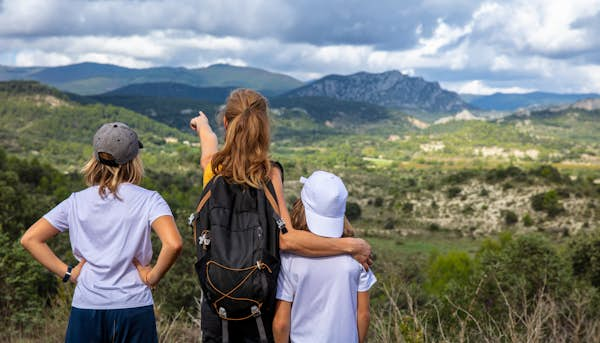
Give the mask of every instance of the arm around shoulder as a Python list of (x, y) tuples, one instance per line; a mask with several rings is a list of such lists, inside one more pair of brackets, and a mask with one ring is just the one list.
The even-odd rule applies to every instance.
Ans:
[(368, 268), (368, 263), (371, 252), (371, 247), (367, 242), (359, 238), (328, 238), (319, 236), (307, 231), (295, 230), (291, 224), (290, 215), (285, 202), (283, 184), (280, 168), (272, 168), (270, 177), (275, 190), (281, 216), (285, 223), (288, 230), (287, 234), (280, 233), (280, 250), (292, 252), (299, 255), (311, 257), (332, 256), (344, 254), (350, 254), (359, 262)]

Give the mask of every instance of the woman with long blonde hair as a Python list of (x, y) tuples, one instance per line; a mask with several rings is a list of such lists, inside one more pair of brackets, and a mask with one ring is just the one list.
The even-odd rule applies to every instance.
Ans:
[[(275, 191), (280, 214), (288, 229), (286, 234), (280, 232), (279, 239), (280, 249), (301, 255), (317, 257), (350, 254), (366, 266), (371, 252), (369, 244), (361, 239), (349, 237), (345, 238), (329, 238), (321, 237), (307, 231), (295, 230), (291, 224), (289, 212), (285, 203), (283, 188), (283, 169), (280, 164), (271, 162), (269, 154), (270, 140), (270, 131), (268, 115), (268, 101), (259, 93), (249, 89), (235, 89), (229, 96), (222, 112), (225, 129), (225, 144), (219, 152), (217, 138), (210, 126), (207, 118), (202, 112), (190, 121), (190, 126), (198, 133), (201, 144), (201, 166), (204, 171), (203, 184), (206, 185), (215, 175), (219, 175), (229, 182), (256, 188), (261, 188), (270, 181)], [(204, 342), (222, 342), (221, 326), (218, 316), (204, 303), (202, 309), (202, 330)], [(257, 335), (250, 337), (242, 335), (241, 340), (249, 342), (257, 340)], [(240, 331), (235, 332), (230, 326), (231, 335), (240, 336)], [(251, 322), (248, 327), (256, 328)], [(268, 337), (272, 341), (272, 334)]]
[[(93, 138), (94, 154), (82, 170), (88, 188), (72, 194), (31, 226), (22, 237), (21, 242), (34, 258), (64, 281), (76, 284), (65, 342), (158, 342), (151, 292), (172, 265), (181, 251), (182, 241), (168, 205), (158, 193), (139, 186), (143, 176), (143, 165), (138, 153), (142, 145), (134, 131), (123, 123), (116, 122), (102, 125)], [(69, 266), (55, 255), (46, 242), (57, 234), (68, 231), (73, 254), (79, 262), (76, 266)], [(156, 263), (153, 267), (149, 265), (152, 258), (151, 228), (163, 243)]]

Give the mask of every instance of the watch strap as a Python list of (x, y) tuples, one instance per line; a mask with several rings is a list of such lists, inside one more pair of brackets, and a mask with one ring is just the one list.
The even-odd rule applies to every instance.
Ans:
[(66, 283), (67, 282), (68, 282), (71, 276), (71, 274), (73, 267), (69, 265), (65, 274), (63, 278), (62, 277), (62, 282)]

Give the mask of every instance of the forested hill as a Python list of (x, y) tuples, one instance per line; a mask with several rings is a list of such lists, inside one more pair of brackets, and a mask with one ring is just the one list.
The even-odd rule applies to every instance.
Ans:
[(120, 96), (136, 96), (153, 97), (176, 98), (181, 98), (199, 100), (216, 103), (223, 103), (230, 93), (236, 87), (196, 87), (184, 84), (171, 82), (159, 82), (153, 83), (134, 84), (119, 88), (98, 96), (104, 97), (109, 96), (113, 97)]
[(31, 68), (5, 67), (0, 66), (0, 81), (20, 79), (35, 80), (52, 85), (62, 90), (84, 95), (104, 93), (131, 84), (157, 82), (176, 82), (198, 87), (247, 87), (261, 90), (268, 94), (275, 94), (284, 92), (300, 86), (302, 82), (286, 75), (271, 72), (256, 68), (234, 66), (222, 64), (213, 65), (205, 68), (191, 69), (179, 67), (161, 67), (141, 69), (135, 69), (106, 64), (90, 63), (90, 62), (64, 66)]
[[(94, 133), (104, 123), (114, 121), (125, 122), (137, 131), (144, 145), (144, 151), (150, 152), (144, 161), (159, 170), (176, 166), (165, 161), (175, 162), (180, 161), (188, 164), (196, 158), (182, 154), (169, 154), (168, 151), (175, 151), (182, 141), (197, 139), (191, 134), (187, 134), (124, 108), (101, 104), (83, 105), (68, 100), (67, 96), (55, 89), (33, 82), (0, 82), (0, 145), (9, 152), (18, 153), (22, 156), (31, 156), (69, 170), (77, 170), (92, 153), (91, 141)], [(167, 141), (180, 143), (167, 144)]]

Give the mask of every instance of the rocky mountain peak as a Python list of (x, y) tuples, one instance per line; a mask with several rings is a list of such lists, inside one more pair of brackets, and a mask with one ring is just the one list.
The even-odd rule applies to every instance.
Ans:
[(347, 76), (335, 75), (330, 75), (289, 92), (288, 96), (300, 97), (307, 96), (323, 96), (346, 100), (366, 102), (392, 108), (433, 112), (453, 113), (470, 107), (455, 93), (442, 89), (437, 82), (429, 82), (420, 77), (412, 77), (395, 70), (379, 73), (361, 72)]

